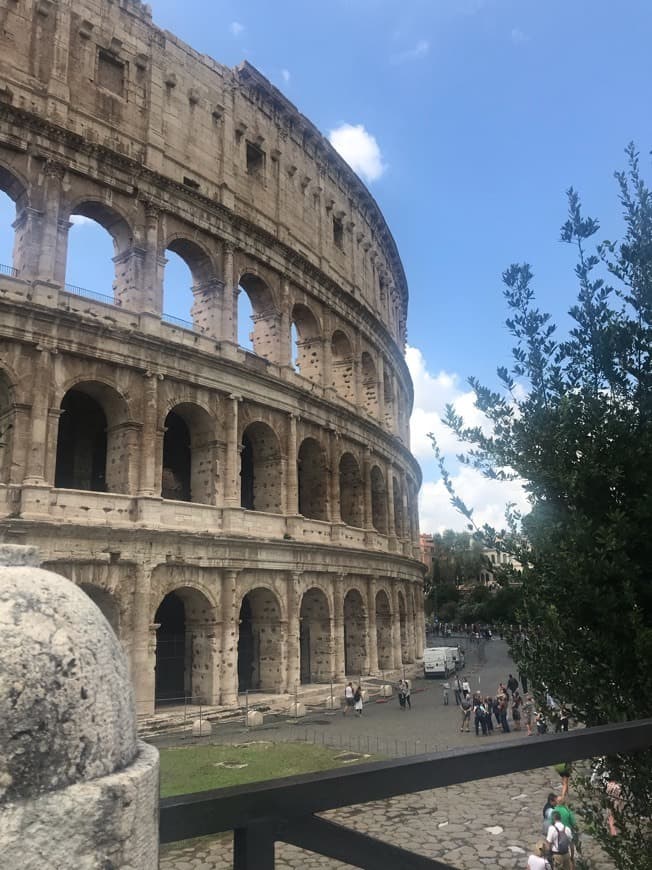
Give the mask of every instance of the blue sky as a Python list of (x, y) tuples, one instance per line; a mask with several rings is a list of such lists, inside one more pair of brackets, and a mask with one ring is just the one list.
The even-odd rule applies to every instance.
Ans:
[[(510, 342), (505, 329), (500, 274), (510, 262), (528, 260), (533, 265), (540, 302), (562, 325), (574, 295), (573, 252), (557, 241), (565, 214), (565, 189), (572, 184), (581, 192), (587, 211), (600, 219), (604, 237), (618, 237), (620, 228), (613, 171), (624, 164), (623, 148), (632, 138), (645, 154), (652, 148), (650, 85), (652, 81), (652, 7), (643, 0), (547, 0), (405, 0), (332, 0), (328, 3), (291, 0), (208, 3), (204, 0), (151, 0), (155, 22), (230, 67), (247, 58), (335, 143), (371, 188), (396, 238), (409, 282), (408, 357), (417, 388), (412, 446), (422, 465), (421, 523), (423, 532), (464, 524), (450, 509), (434, 469), (425, 433), (433, 429), (441, 433), (435, 416), (450, 399), (472, 414), (465, 378), (472, 373), (493, 384), (496, 365), (508, 361)], [(503, 502), (509, 495), (452, 464), (460, 491), (475, 506), (478, 519), (500, 523)], [(77, 270), (67, 280), (102, 292), (96, 257), (92, 271), (79, 253)], [(0, 234), (0, 262), (7, 262), (7, 247)], [(442, 434), (445, 450), (455, 453), (451, 439)], [(6, 207), (0, 214), (0, 227), (10, 220)], [(90, 229), (83, 225), (73, 229), (78, 238)]]

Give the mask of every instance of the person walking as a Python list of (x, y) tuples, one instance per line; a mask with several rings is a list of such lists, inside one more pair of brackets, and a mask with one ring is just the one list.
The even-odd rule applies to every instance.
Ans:
[(472, 700), (467, 696), (462, 698), (460, 706), (461, 708), (461, 723), (460, 732), (470, 732), (470, 720), (472, 705)]
[(551, 849), (553, 866), (554, 870), (571, 870), (571, 850), (572, 834), (571, 830), (562, 824), (560, 812), (554, 810), (552, 816), (552, 823), (549, 828), (546, 839)]
[(398, 686), (398, 697), (400, 708), (401, 710), (405, 710), (406, 706), (405, 688), (403, 679), (400, 679)]
[(466, 676), (465, 676), (462, 682), (462, 693), (464, 698), (466, 698), (471, 694), (471, 690), (470, 685)]
[(360, 716), (362, 715), (363, 707), (363, 702), (361, 686), (358, 685), (354, 693), (354, 708), (357, 715)]
[(443, 695), (443, 704), (448, 706), (449, 702), (449, 691), (450, 687), (448, 682), (444, 682), (442, 685)]
[(461, 701), (462, 697), (462, 685), (458, 675), (455, 675), (454, 690), (455, 702), (457, 706), (460, 706)]
[(353, 687), (352, 682), (349, 682), (345, 689), (345, 697), (344, 695), (345, 704), (343, 712), (343, 715), (347, 715), (348, 711), (354, 708), (354, 691)]
[(551, 870), (550, 864), (546, 857), (548, 849), (547, 848), (547, 842), (544, 840), (540, 840), (535, 845), (527, 861), (526, 870)]
[(407, 706), (407, 708), (411, 710), (411, 689), (409, 680), (407, 678), (403, 680), (404, 686), (405, 701)]

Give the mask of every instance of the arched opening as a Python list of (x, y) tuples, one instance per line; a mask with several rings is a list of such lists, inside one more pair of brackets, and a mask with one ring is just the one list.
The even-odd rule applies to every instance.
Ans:
[(165, 252), (166, 261), (163, 284), (163, 319), (203, 332), (210, 332), (215, 318), (215, 286), (217, 282), (213, 265), (207, 253), (196, 242), (183, 238), (171, 240)]
[(350, 453), (345, 453), (341, 458), (339, 466), (340, 504), (341, 519), (345, 524), (359, 528), (364, 526), (364, 508), (363, 485), (359, 466), (354, 456)]
[(399, 591), (398, 595), (399, 611), (400, 634), (401, 656), (401, 662), (404, 664), (409, 662), (409, 649), (406, 608), (403, 593)]
[(396, 535), (400, 538), (405, 538), (405, 519), (403, 505), (402, 489), (398, 480), (394, 475), (393, 480), (393, 504), (395, 529)]
[[(324, 592), (316, 588), (312, 588), (304, 593), (301, 604), (300, 615), (300, 679), (302, 684), (328, 682), (332, 677), (331, 656), (330, 615), (328, 601)], [(294, 689), (290, 685), (289, 690)]]
[(189, 587), (180, 587), (164, 597), (155, 614), (154, 623), (159, 625), (156, 637), (156, 660), (155, 697), (156, 703), (181, 703), (186, 699), (195, 704), (213, 702), (212, 680), (218, 663), (214, 660), (212, 637), (214, 633), (215, 614), (214, 608), (202, 593)]
[(387, 496), (385, 480), (381, 470), (378, 466), (374, 466), (371, 470), (371, 492), (372, 514), (372, 525), (381, 534), (386, 535), (388, 530), (387, 515)]
[(324, 521), (328, 519), (327, 489), (326, 457), (318, 441), (313, 438), (305, 438), (300, 447), (298, 457), (298, 493), (299, 499), (298, 512), (305, 517)]
[(282, 513), (282, 481), (281, 454), (278, 440), (272, 429), (266, 423), (256, 422), (248, 425), (243, 434), (241, 458), (241, 506), (248, 510), (278, 513)]
[(378, 387), (376, 367), (370, 354), (365, 351), (362, 355), (361, 364), (362, 386), (363, 386), (362, 399), (362, 403), (364, 408), (368, 414), (374, 417), (378, 418)]
[(331, 344), (331, 360), (332, 380), (331, 385), (342, 398), (352, 402), (355, 400), (355, 376), (351, 344), (345, 333), (337, 329), (332, 335)]
[(25, 189), (21, 182), (8, 170), (0, 165), (0, 264), (20, 270), (22, 261), (28, 253), (25, 249), (26, 245), (23, 235), (26, 223), (25, 219), (25, 208), (28, 203)]
[(293, 359), (295, 367), (301, 376), (315, 383), (320, 383), (322, 378), (322, 347), (319, 326), (316, 319), (308, 307), (302, 304), (295, 304), (292, 310), (291, 319), (292, 323)]
[(376, 596), (375, 606), (376, 610), (376, 636), (378, 664), (380, 670), (390, 670), (393, 664), (392, 655), (391, 611), (388, 596), (384, 590), (379, 590)]
[(127, 418), (124, 401), (113, 389), (99, 382), (83, 382), (77, 384), (64, 395), (60, 406), (55, 473), (55, 487), (102, 492), (129, 492), (130, 466), (129, 462), (131, 430), (123, 425)]
[(71, 226), (68, 235), (65, 276), (65, 283), (81, 295), (99, 295), (101, 301), (114, 302), (127, 308), (134, 302), (137, 289), (134, 260), (130, 255), (132, 243), (132, 233), (126, 221), (114, 211), (103, 203), (88, 202), (75, 205), (70, 215)]
[(107, 444), (107, 421), (102, 407), (98, 401), (84, 392), (73, 389), (66, 394), (61, 404), (61, 413), (58, 430), (55, 487), (102, 492), (107, 491), (106, 478)]
[(215, 503), (214, 466), (213, 456), (215, 441), (215, 436), (210, 415), (201, 407), (188, 403), (182, 403), (171, 410), (166, 417), (163, 445), (162, 498), (206, 504)]
[(279, 332), (280, 320), (270, 288), (262, 279), (249, 273), (245, 273), (240, 277), (238, 303), (238, 341), (241, 346), (272, 362), (280, 362), (280, 337)]
[(352, 589), (347, 592), (344, 601), (344, 632), (345, 654), (345, 671), (347, 675), (356, 676), (366, 673), (368, 669), (367, 640), (367, 626), (366, 615), (362, 597), (358, 590)]
[(0, 484), (7, 484), (11, 482), (11, 467), (13, 451), (14, 421), (15, 417), (11, 390), (9, 380), (1, 370), (0, 373)]
[(14, 260), (14, 230), (13, 225), (16, 219), (16, 206), (12, 199), (0, 188), (0, 264), (5, 266), (12, 267)]
[(241, 605), (239, 617), (238, 662), (238, 677), (239, 693), (250, 690), (279, 691), (282, 686), (282, 652), (279, 603), (274, 593), (264, 588), (256, 588), (244, 596)]
[(100, 610), (113, 630), (117, 637), (120, 637), (120, 613), (118, 604), (114, 596), (109, 592), (96, 586), (88, 584), (81, 584), (81, 588), (96, 605)]
[(386, 363), (383, 369), (383, 401), (384, 423), (386, 429), (391, 432), (395, 432), (394, 405), (394, 399), (393, 382), (392, 377), (387, 368)]

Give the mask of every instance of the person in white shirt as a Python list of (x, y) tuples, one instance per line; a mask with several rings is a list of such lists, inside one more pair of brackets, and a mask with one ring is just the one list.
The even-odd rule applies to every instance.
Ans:
[(465, 677), (462, 683), (462, 688), (463, 696), (466, 698), (470, 693), (471, 692), (470, 685), (466, 677)]
[(550, 864), (546, 858), (547, 850), (547, 842), (544, 840), (539, 840), (536, 844), (531, 855), (530, 855), (526, 866), (526, 870), (550, 870)]
[(546, 839), (551, 849), (552, 855), (552, 861), (554, 870), (571, 870), (571, 866), (572, 833), (570, 828), (564, 826), (561, 820), (561, 816), (559, 812), (553, 811), (552, 818), (553, 822), (549, 827)]

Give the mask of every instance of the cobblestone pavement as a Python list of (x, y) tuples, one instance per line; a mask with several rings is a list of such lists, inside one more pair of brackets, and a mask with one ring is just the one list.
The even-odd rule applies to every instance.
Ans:
[[(339, 823), (443, 861), (460, 870), (477, 870), (484, 867), (524, 870), (529, 852), (540, 835), (541, 811), (548, 792), (560, 788), (559, 778), (550, 767), (446, 788), (438, 789), (333, 811), (325, 816)], [(399, 748), (416, 746), (416, 750), (443, 748), (500, 740), (502, 735), (497, 732), (486, 738), (459, 732), (459, 715), (454, 703), (444, 707), (440, 684), (415, 682), (415, 689), (428, 689), (414, 694), (412, 711), (401, 712), (396, 703), (384, 705), (367, 704), (363, 721), (337, 715), (327, 722), (324, 718), (302, 726), (313, 736), (336, 745), (339, 738), (346, 745), (353, 745), (360, 730), (374, 742), (376, 738)], [(232, 867), (232, 840), (230, 836), (165, 847), (161, 854), (160, 870), (225, 870)], [(467, 671), (473, 689), (479, 684), (484, 695), (491, 693), (499, 681), (506, 679), (510, 664), (504, 644), (497, 640), (470, 654)], [(279, 843), (276, 848), (276, 866), (285, 870), (334, 870), (348, 865)], [(584, 835), (583, 852), (593, 870), (612, 870), (613, 864), (599, 852), (597, 845)], [(277, 737), (266, 732), (265, 739), (290, 739), (299, 735), (301, 726), (288, 723), (277, 729)]]

